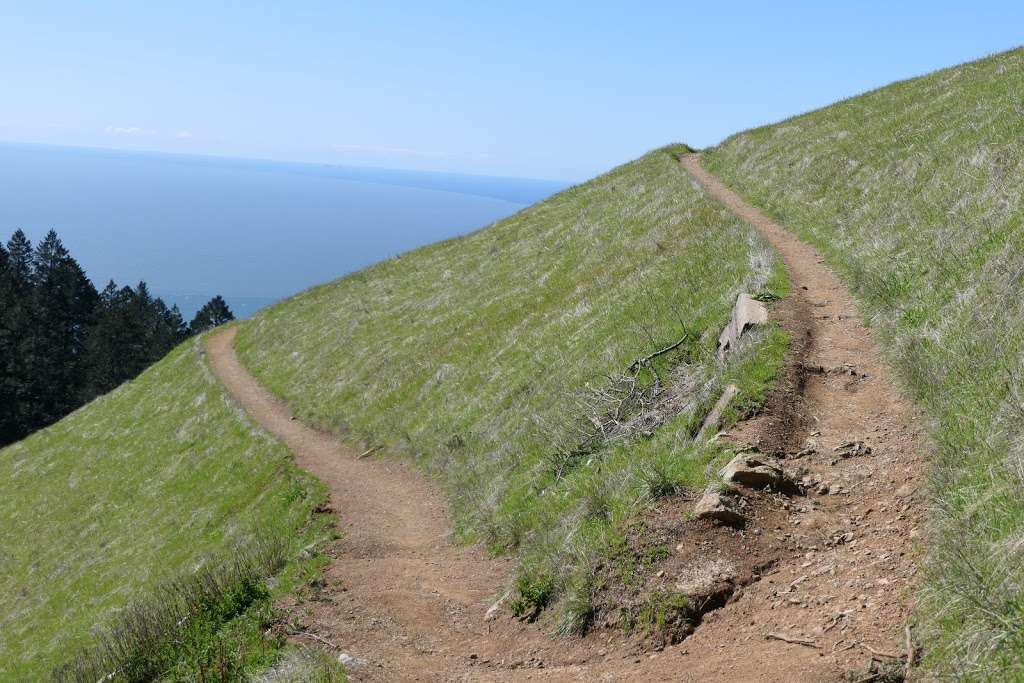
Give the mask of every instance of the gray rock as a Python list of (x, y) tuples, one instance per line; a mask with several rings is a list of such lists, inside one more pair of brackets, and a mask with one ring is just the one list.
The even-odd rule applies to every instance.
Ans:
[(756, 489), (768, 488), (777, 491), (787, 493), (799, 493), (799, 487), (774, 460), (758, 453), (741, 453), (732, 459), (721, 471), (722, 478), (727, 482), (741, 485)]
[(696, 519), (705, 519), (714, 520), (736, 528), (742, 528), (745, 524), (745, 519), (739, 508), (736, 497), (713, 488), (708, 488), (696, 503), (693, 512)]
[(338, 661), (347, 668), (356, 668), (364, 665), (365, 661), (346, 653), (342, 653), (338, 655)]
[(842, 457), (847, 458), (866, 455), (870, 455), (872, 451), (871, 447), (867, 446), (863, 441), (847, 441), (834, 448), (833, 451)]
[(718, 339), (717, 357), (720, 361), (724, 361), (728, 353), (736, 348), (738, 341), (745, 331), (751, 327), (764, 324), (768, 319), (768, 312), (764, 304), (754, 299), (747, 293), (740, 293), (737, 298), (730, 321), (723, 330)]

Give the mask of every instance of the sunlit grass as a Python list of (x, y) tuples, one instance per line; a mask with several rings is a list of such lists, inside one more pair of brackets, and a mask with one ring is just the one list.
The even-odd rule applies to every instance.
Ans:
[[(756, 402), (780, 364), (787, 342), (779, 330), (769, 330), (735, 364), (722, 368), (713, 359), (714, 343), (739, 291), (784, 293), (788, 284), (776, 260), (752, 230), (706, 194), (681, 171), (674, 157), (683, 147), (658, 150), (474, 234), (417, 250), (304, 293), (259, 314), (241, 328), (236, 344), (244, 364), (303, 419), (340, 433), (361, 447), (383, 446), (385, 452), (419, 461), (445, 483), (452, 499), (460, 537), (523, 557), (515, 608), (526, 616), (562, 599), (565, 630), (577, 630), (588, 610), (586, 576), (621, 540), (624, 523), (656, 498), (705, 483), (709, 463), (723, 456), (717, 448), (694, 443), (691, 436), (726, 380), (740, 380), (743, 402)], [(650, 431), (637, 426), (629, 409), (611, 419), (628, 387), (653, 394), (654, 383), (676, 388), (680, 400)], [(681, 340), (679, 348), (630, 374), (633, 361)]]
[(706, 167), (787, 226), (815, 243), (848, 281), (873, 325), (878, 327), (910, 393), (930, 416), (935, 452), (932, 482), (934, 509), (921, 606), (917, 613), (927, 645), (927, 663), (936, 673), (973, 680), (1017, 680), (1024, 676), (1024, 382), (1024, 285), (1024, 50), (1017, 50), (894, 85), (782, 123), (736, 135), (705, 156)]
[(147, 600), (152, 590), (195, 573), (210, 557), (229, 558), (235, 550), (249, 548), (256, 538), (284, 539), (283, 555), (290, 558), (315, 535), (324, 533), (324, 521), (311, 523), (312, 509), (325, 497), (323, 486), (295, 468), (284, 448), (258, 429), (226, 399), (224, 391), (209, 373), (200, 354), (199, 339), (185, 343), (139, 377), (41, 432), (0, 452), (0, 528), (4, 529), (0, 558), (0, 680), (45, 680), (50, 669), (66, 660), (116, 622), (130, 603)]

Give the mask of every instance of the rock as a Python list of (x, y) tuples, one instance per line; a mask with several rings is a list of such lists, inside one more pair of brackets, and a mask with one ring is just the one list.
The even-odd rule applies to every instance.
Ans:
[(738, 507), (735, 496), (721, 492), (713, 488), (708, 488), (695, 505), (693, 512), (696, 519), (708, 519), (717, 521), (736, 528), (742, 528), (745, 524), (745, 519)]
[(832, 450), (844, 458), (854, 457), (864, 455), (871, 455), (872, 449), (861, 441), (849, 441), (841, 444)]
[(721, 471), (722, 478), (727, 482), (743, 485), (755, 489), (769, 488), (773, 490), (785, 493), (799, 493), (799, 486), (772, 459), (756, 453), (741, 453), (735, 457)]
[(346, 653), (342, 653), (338, 655), (338, 661), (344, 666), (348, 668), (354, 668), (363, 665), (364, 661)]
[(717, 428), (728, 405), (738, 393), (739, 389), (735, 384), (728, 384), (719, 399), (706, 417), (699, 430), (696, 438), (699, 442), (710, 432)]
[(717, 354), (719, 361), (723, 361), (728, 353), (735, 348), (740, 338), (746, 330), (755, 325), (761, 325), (767, 322), (768, 316), (767, 308), (760, 302), (754, 299), (747, 293), (740, 293), (737, 298), (730, 321), (719, 336)]

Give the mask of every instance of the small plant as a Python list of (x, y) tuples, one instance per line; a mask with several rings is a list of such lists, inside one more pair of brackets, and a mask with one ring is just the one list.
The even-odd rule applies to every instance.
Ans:
[(594, 585), (592, 576), (576, 577), (567, 590), (567, 596), (562, 607), (561, 620), (557, 631), (563, 635), (583, 636), (588, 631), (596, 615), (596, 607), (594, 603)]
[(645, 464), (639, 469), (638, 476), (643, 493), (648, 500), (655, 500), (677, 494), (681, 491), (681, 487), (677, 479), (672, 475), (667, 464), (659, 460)]
[(531, 621), (535, 620), (549, 603), (554, 594), (554, 582), (551, 576), (546, 574), (534, 577), (525, 574), (518, 577), (516, 584), (516, 598), (510, 602), (510, 610), (514, 616)]
[(779, 300), (783, 297), (771, 290), (765, 289), (757, 293), (752, 298), (763, 303), (771, 303)]
[(677, 643), (692, 631), (693, 611), (689, 597), (685, 594), (673, 591), (659, 590), (647, 594), (638, 605), (624, 609), (622, 623), (628, 632), (641, 632), (653, 637), (666, 645)]

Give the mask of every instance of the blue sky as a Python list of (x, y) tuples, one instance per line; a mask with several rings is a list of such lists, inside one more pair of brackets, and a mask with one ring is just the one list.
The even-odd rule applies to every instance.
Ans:
[(795, 114), (897, 80), (1024, 44), (1024, 2), (893, 2), (577, 3), (533, 2), (497, 3), (279, 2), (0, 2), (0, 140), (249, 157), (576, 180), (584, 179), (672, 140), (707, 147), (735, 131)]

